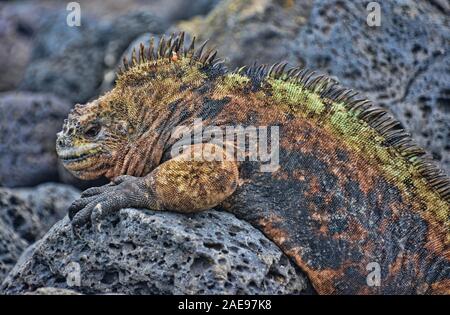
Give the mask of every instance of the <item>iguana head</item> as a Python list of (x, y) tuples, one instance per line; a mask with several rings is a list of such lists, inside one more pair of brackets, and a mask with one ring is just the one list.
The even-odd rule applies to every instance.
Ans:
[(123, 112), (116, 109), (122, 105), (117, 103), (118, 100), (116, 96), (117, 92), (113, 90), (109, 93), (96, 100), (84, 105), (76, 105), (67, 118), (64, 123), (62, 131), (58, 133), (56, 147), (57, 153), (64, 166), (76, 176), (82, 179), (92, 179), (97, 178), (105, 174), (113, 165), (114, 161), (121, 149), (124, 149), (133, 133), (132, 127), (129, 120)]
[(115, 87), (109, 92), (98, 99), (84, 105), (76, 105), (65, 121), (63, 127), (57, 138), (57, 153), (64, 166), (76, 176), (82, 179), (94, 179), (104, 175), (109, 178), (124, 174), (137, 176), (145, 171), (141, 166), (135, 166), (138, 160), (142, 164), (147, 163), (153, 153), (143, 150), (153, 146), (152, 139), (157, 139), (167, 117), (174, 121), (174, 113), (167, 109), (170, 105), (181, 101), (189, 104), (193, 97), (193, 90), (201, 88), (208, 74), (216, 75), (222, 70), (220, 62), (214, 62), (215, 52), (211, 50), (203, 52), (204, 45), (194, 50), (194, 38), (188, 49), (184, 49), (184, 34), (182, 33), (177, 37), (171, 36), (167, 41), (163, 37), (157, 46), (153, 47), (153, 38), (148, 49), (142, 45), (137, 57), (134, 50), (130, 63), (124, 58), (124, 66), (119, 73)]

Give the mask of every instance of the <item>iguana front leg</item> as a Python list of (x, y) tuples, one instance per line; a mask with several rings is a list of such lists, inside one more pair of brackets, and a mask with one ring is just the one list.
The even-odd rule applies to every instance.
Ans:
[(223, 149), (212, 144), (200, 144), (191, 146), (184, 150), (182, 154), (161, 164), (145, 177), (119, 176), (106, 186), (91, 188), (82, 193), (82, 198), (74, 202), (69, 209), (69, 214), (74, 230), (91, 221), (93, 226), (98, 226), (102, 218), (125, 207), (144, 208), (156, 210), (167, 210), (181, 212), (196, 212), (208, 209), (218, 205), (235, 191), (238, 181), (238, 168), (237, 163), (229, 158)]

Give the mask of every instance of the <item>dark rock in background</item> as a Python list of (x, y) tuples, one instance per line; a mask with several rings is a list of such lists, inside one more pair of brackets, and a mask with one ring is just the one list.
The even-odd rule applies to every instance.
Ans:
[(158, 0), (153, 2), (153, 6), (158, 6), (164, 9), (166, 13), (166, 17), (168, 21), (174, 22), (178, 20), (183, 20), (191, 18), (198, 15), (202, 15), (206, 14), (214, 8), (221, 0), (197, 0), (193, 1), (177, 0)]
[(80, 191), (68, 185), (53, 183), (45, 183), (32, 188), (18, 188), (11, 190), (18, 196), (23, 199), (38, 217), (43, 229), (44, 233), (53, 225), (67, 214), (67, 210), (73, 201), (80, 197)]
[(294, 40), (299, 30), (307, 21), (312, 1), (267, 0), (259, 1), (226, 0), (221, 2), (205, 17), (199, 17), (180, 23), (169, 31), (178, 31), (182, 30), (196, 36), (199, 43), (205, 40), (209, 40), (210, 44), (218, 49), (220, 58), (225, 58), (227, 64), (232, 69), (246, 65), (270, 63), (287, 60), (297, 64), (299, 60), (294, 58), (289, 48), (289, 44)]
[[(146, 12), (151, 13), (157, 16), (162, 20), (171, 23), (183, 19), (188, 19), (197, 15), (204, 15), (216, 5), (221, 0), (197, 0), (193, 1), (183, 0), (108, 0), (106, 4), (104, 0), (78, 0), (82, 11), (86, 12), (97, 19), (108, 19), (112, 20), (127, 12)], [(51, 3), (55, 8), (61, 1), (57, 0), (40, 0), (40, 2)], [(64, 9), (67, 3), (63, 2)]]
[(35, 241), (46, 232), (43, 227), (37, 215), (26, 201), (21, 198), (11, 190), (3, 188), (0, 188), (0, 220), (9, 227), (21, 238), (29, 244)]
[(151, 31), (157, 33), (164, 31), (166, 27), (164, 23), (152, 14), (140, 12), (128, 14), (108, 22), (99, 22), (84, 16), (80, 27), (69, 27), (66, 23), (66, 11), (48, 17), (40, 29), (36, 39), (36, 44), (33, 51), (33, 58), (25, 73), (24, 78), (20, 85), (20, 89), (29, 91), (50, 92), (65, 98), (74, 103), (83, 103), (97, 95), (105, 72), (111, 64), (115, 66), (116, 60), (132, 40), (140, 34)]
[(450, 75), (449, 59), (450, 35), (449, 21), (445, 6), (435, 2), (405, 0), (400, 3), (393, 1), (381, 1), (381, 27), (369, 27), (366, 22), (368, 12), (366, 8), (368, 1), (319, 0), (315, 1), (251, 1), (227, 0), (218, 5), (208, 16), (179, 23), (175, 29), (190, 32), (198, 36), (200, 40), (210, 39), (210, 43), (218, 49), (220, 57), (224, 57), (232, 67), (262, 63), (273, 63), (285, 60), (293, 66), (299, 65), (331, 75), (345, 86), (361, 92), (375, 103), (387, 107), (412, 134), (419, 144), (426, 148), (446, 169), (450, 170), (450, 92), (448, 86)]
[(18, 263), (2, 284), (1, 291), (7, 294), (22, 293), (44, 287), (70, 288), (66, 280), (68, 275), (75, 284), (80, 269), (80, 286), (73, 287), (77, 292), (88, 294), (111, 293), (140, 294), (293, 294), (311, 291), (308, 281), (295, 265), (271, 242), (266, 239), (262, 233), (228, 213), (209, 211), (194, 215), (186, 215), (173, 213), (131, 209), (122, 209), (119, 214), (108, 217), (100, 227), (82, 229), (80, 239), (74, 238), (67, 216), (58, 223), (37, 243), (26, 251)]
[(0, 186), (14, 187), (21, 186), (32, 186), (47, 181), (55, 181), (59, 178), (56, 166), (57, 160), (55, 149), (56, 133), (60, 131), (64, 120), (68, 115), (71, 105), (65, 101), (51, 95), (25, 92), (6, 92), (0, 94)]
[(9, 226), (22, 238), (28, 243), (32, 243), (44, 235), (50, 227), (65, 216), (68, 208), (75, 199), (79, 198), (80, 192), (71, 186), (55, 183), (45, 183), (32, 188), (0, 188), (0, 219)]
[(0, 80), (0, 91), (3, 91), (13, 89), (18, 85), (22, 78), (31, 55), (32, 47), (32, 41), (34, 33), (32, 26), (27, 20), (19, 17), (14, 10), (5, 10), (0, 7), (0, 67), (1, 71)]
[[(26, 13), (35, 8), (46, 17), (35, 20), (33, 31), (35, 36), (31, 60), (28, 65), (30, 52), (24, 49), (20, 52), (26, 56), (19, 59), (20, 67), (11, 67), (18, 73), (13, 84), (6, 82), (5, 86), (13, 88), (22, 77), (19, 87), (23, 91), (49, 92), (65, 98), (73, 103), (83, 103), (105, 91), (105, 86), (110, 88), (111, 84), (107, 85), (101, 83), (105, 80), (110, 83), (113, 79), (114, 70), (119, 58), (132, 40), (144, 33), (149, 32), (157, 34), (163, 33), (167, 28), (170, 22), (184, 18), (189, 18), (198, 14), (205, 14), (217, 4), (218, 0), (206, 0), (191, 2), (180, 0), (142, 2), (133, 0), (123, 1), (109, 1), (107, 6), (103, 1), (79, 1), (81, 10), (81, 27), (69, 27), (66, 22), (67, 15), (66, 4), (47, 0), (37, 4), (26, 0), (22, 5)], [(0, 56), (12, 52), (0, 50)], [(47, 12), (41, 12), (43, 7), (49, 8)], [(30, 15), (22, 12), (21, 18)], [(14, 58), (19, 58), (21, 54), (15, 54)]]

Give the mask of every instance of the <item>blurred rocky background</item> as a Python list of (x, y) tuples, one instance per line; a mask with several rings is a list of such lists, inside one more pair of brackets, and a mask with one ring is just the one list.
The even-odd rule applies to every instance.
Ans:
[[(81, 27), (69, 27), (66, 22), (68, 1), (23, 1), (0, 1), (0, 281), (1, 293), (53, 294), (98, 294), (111, 293), (140, 294), (163, 293), (193, 294), (212, 293), (313, 293), (308, 280), (274, 245), (256, 230), (230, 215), (212, 210), (198, 215), (184, 216), (131, 209), (125, 209), (106, 223), (102, 232), (85, 231), (83, 239), (74, 239), (69, 229), (65, 210), (83, 189), (106, 181), (83, 182), (74, 178), (59, 165), (55, 153), (55, 137), (73, 104), (86, 102), (113, 87), (116, 70), (122, 58), (141, 42), (147, 42), (150, 36), (159, 36), (182, 30), (202, 41), (208, 38), (230, 69), (255, 63), (269, 64), (287, 60), (292, 66), (299, 65), (336, 77), (343, 85), (359, 91), (374, 102), (388, 108), (421, 145), (426, 148), (448, 174), (450, 163), (450, 4), (444, 0), (417, 1), (413, 0), (381, 1), (381, 26), (369, 27), (366, 22), (368, 1), (318, 0), (79, 0), (81, 11)], [(76, 271), (81, 271), (81, 283), (69, 279)]]

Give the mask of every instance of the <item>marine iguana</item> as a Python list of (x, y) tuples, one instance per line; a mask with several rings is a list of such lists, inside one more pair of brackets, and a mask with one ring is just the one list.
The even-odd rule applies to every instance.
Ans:
[[(254, 66), (228, 71), (214, 51), (194, 47), (195, 38), (185, 48), (184, 33), (166, 39), (162, 38), (157, 46), (152, 38), (147, 48), (142, 43), (138, 52), (134, 51), (130, 62), (125, 58), (114, 88), (96, 100), (74, 107), (57, 138), (57, 152), (65, 167), (81, 179), (93, 179), (104, 175), (113, 181), (108, 185), (87, 189), (68, 211), (75, 232), (89, 221), (96, 228), (104, 217), (124, 207), (132, 207), (193, 213), (214, 207), (232, 213), (255, 226), (280, 247), (308, 276), (319, 294), (450, 294), (450, 236), (449, 227), (450, 181), (448, 176), (434, 164), (429, 155), (414, 142), (400, 124), (388, 112), (340, 85), (334, 80), (300, 68), (286, 70), (286, 64)], [(213, 139), (187, 142), (180, 154), (173, 154), (174, 148), (180, 141), (177, 129), (181, 126), (191, 133), (197, 127), (200, 118), (203, 131), (212, 126), (223, 131), (226, 127), (277, 126), (279, 139), (270, 137), (269, 145), (278, 155), (278, 166), (271, 171), (262, 171), (263, 161), (252, 157), (247, 151), (251, 135), (245, 135), (244, 161), (226, 148), (239, 146), (237, 137), (227, 138), (226, 146), (219, 146)], [(379, 281), (367, 281), (373, 266), (379, 267)]]

